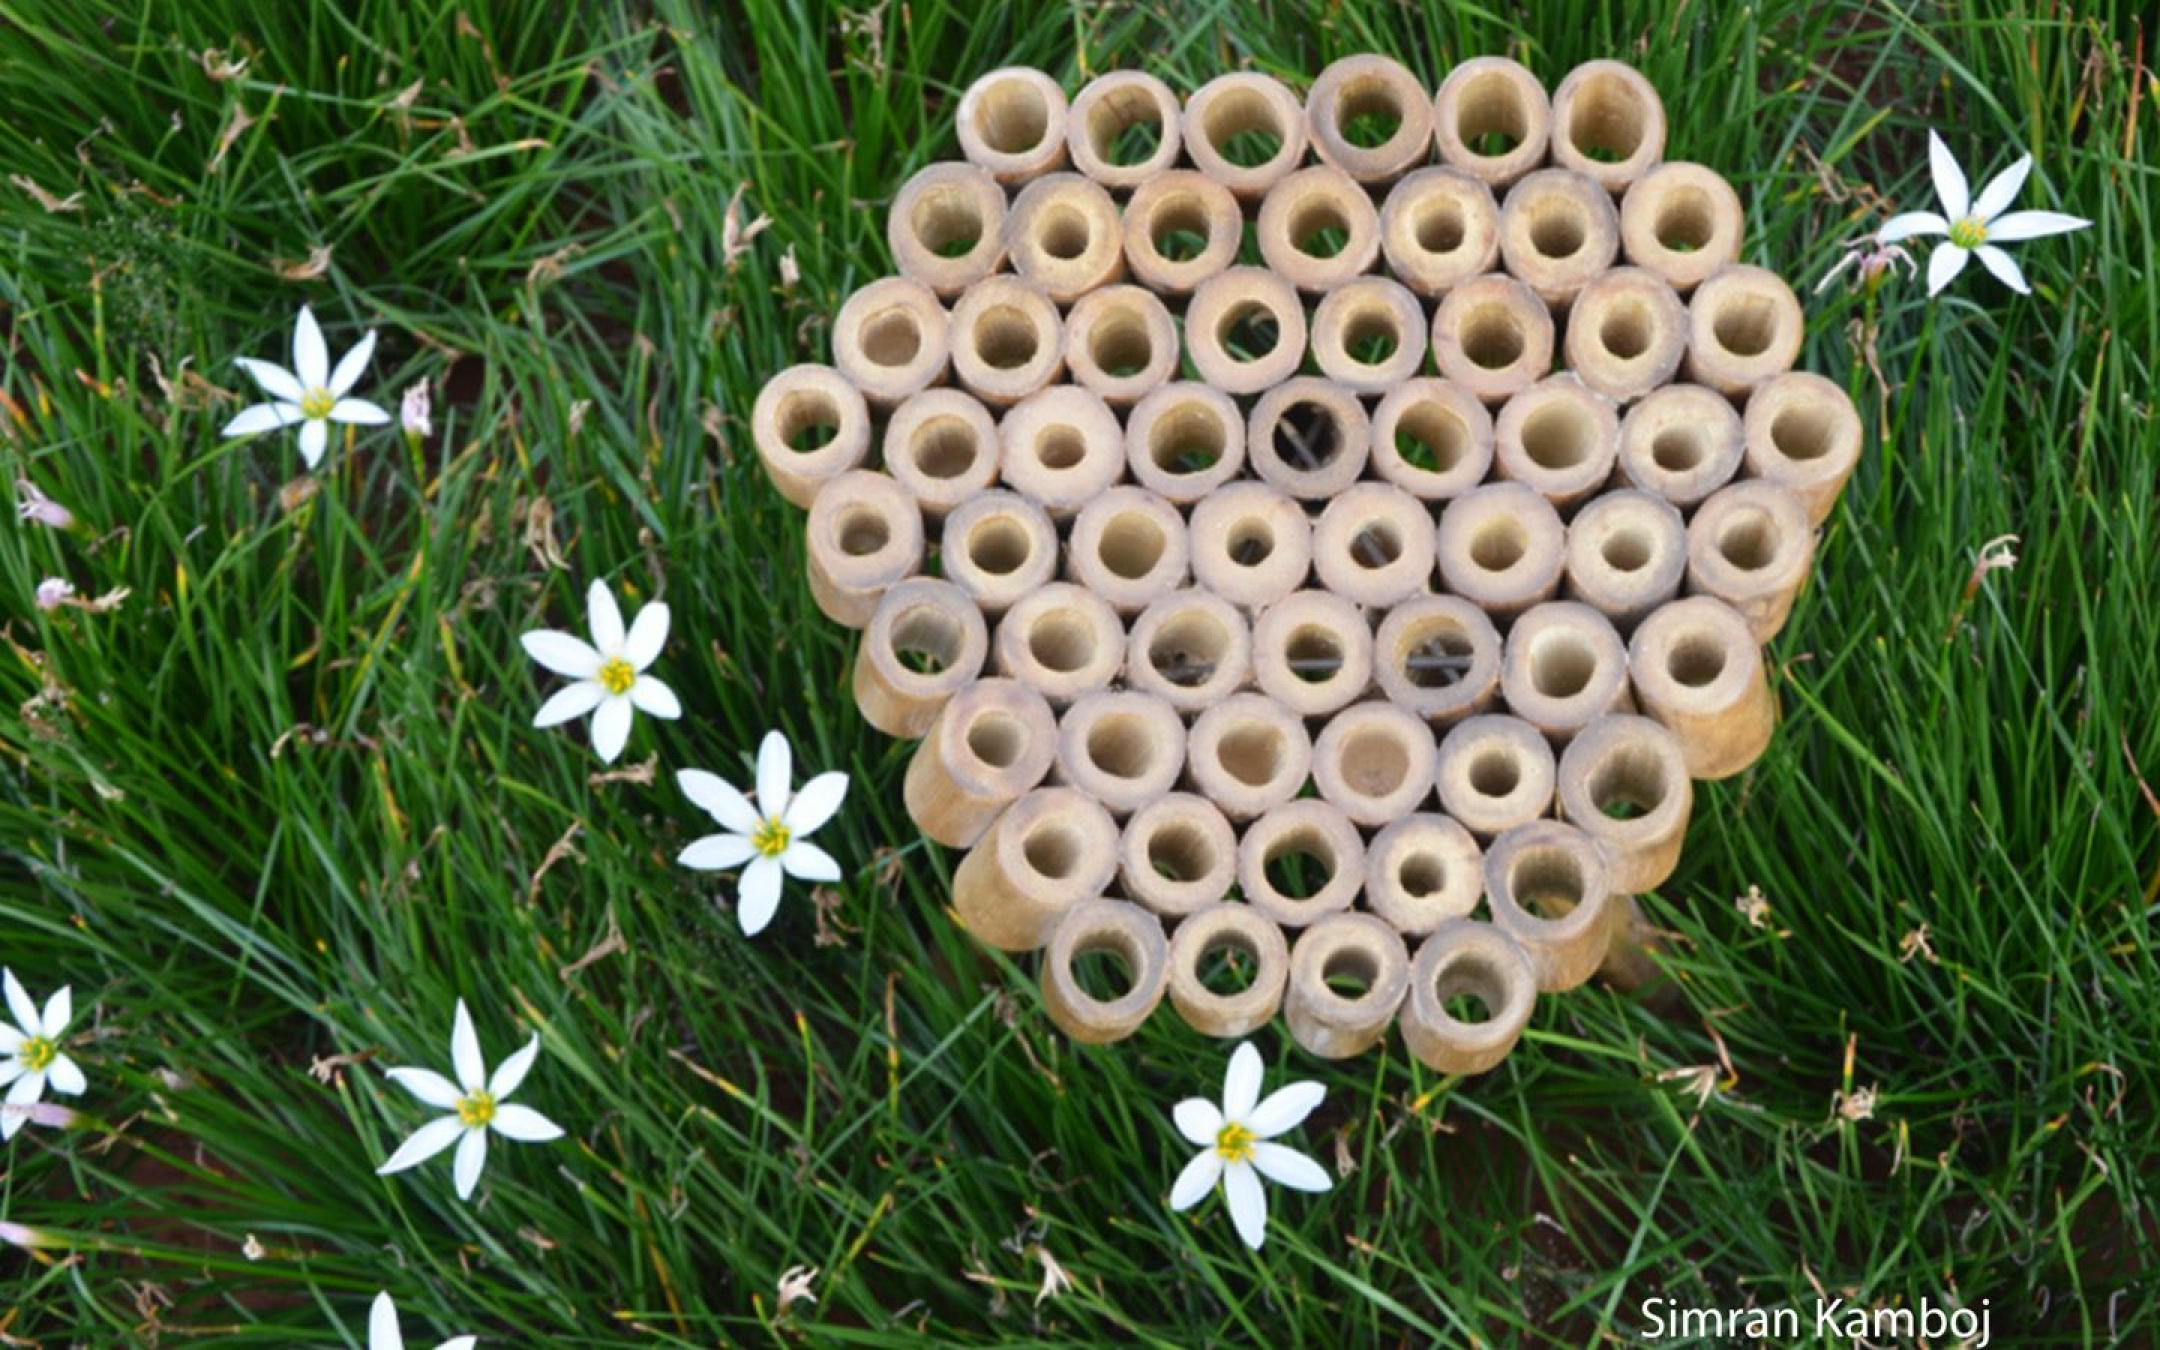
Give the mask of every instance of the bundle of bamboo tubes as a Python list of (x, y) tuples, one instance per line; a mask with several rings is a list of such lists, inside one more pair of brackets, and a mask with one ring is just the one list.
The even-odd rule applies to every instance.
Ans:
[[(953, 909), (982, 942), (1041, 955), (1044, 1008), (1075, 1040), (1116, 1041), (1168, 1001), (1201, 1034), (1240, 1037), (1281, 1013), (1301, 1046), (1329, 1058), (1367, 1050), (1398, 1020), (1410, 1053), (1444, 1073), (1484, 1073), (1510, 1053), (1540, 993), (1654, 973), (1634, 897), (1669, 877), (1685, 838), (1695, 780), (1737, 775), (1763, 752), (1778, 715), (1762, 657), (1810, 573), (1816, 535), (1861, 453), (1860, 418), (1838, 385), (1792, 369), (1805, 324), (1795, 293), (1772, 272), (1741, 263), (1742, 203), (1715, 170), (1667, 159), (1660, 97), (1630, 66), (1595, 60), (1568, 73), (1553, 94), (1515, 61), (1480, 57), (1451, 70), (1435, 92), (1395, 60), (1366, 54), (1329, 65), (1302, 98), (1265, 74), (1225, 74), (1185, 98), (1138, 71), (1102, 74), (1072, 97), (1040, 70), (1004, 68), (975, 81), (957, 108), (962, 161), (924, 168), (892, 200), (887, 235), (900, 273), (857, 290), (833, 322), (831, 365), (797, 365), (769, 381), (753, 410), (755, 448), (780, 493), (807, 510), (809, 587), (829, 618), (863, 631), (853, 677), (861, 712), (889, 735), (918, 739), (904, 800), (926, 836), (968, 853), (955, 874)], [(1116, 990), (1080, 977), (1080, 958), (1103, 951), (1124, 968)]]

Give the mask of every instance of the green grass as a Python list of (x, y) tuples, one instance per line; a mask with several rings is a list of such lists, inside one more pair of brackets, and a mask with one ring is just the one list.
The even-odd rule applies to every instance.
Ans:
[[(472, 1330), (488, 1345), (704, 1345), (733, 1341), (1564, 1342), (1628, 1336), (1649, 1296), (1717, 1306), (1989, 1300), (1998, 1344), (2101, 1342), (2160, 1316), (2151, 1241), (2160, 1164), (2160, 910), (2160, 740), (2155, 93), (2129, 10), (2020, 5), (1993, 15), (1832, 3), (1474, 6), (976, 6), (933, 0), (841, 12), (783, 0), (631, 9), (360, 0), (341, 6), (0, 2), (0, 161), (73, 209), (0, 187), (0, 460), (76, 511), (78, 531), (0, 530), (8, 650), (0, 658), (0, 957), (39, 993), (72, 982), (89, 1091), (76, 1130), (27, 1129), (0, 1157), (0, 1219), (49, 1230), (51, 1249), (0, 1253), (0, 1334), (46, 1345), (359, 1343), (368, 1299), (389, 1287), (415, 1345)], [(746, 431), (761, 379), (824, 350), (827, 322), (850, 289), (887, 271), (881, 206), (916, 166), (953, 155), (953, 99), (983, 69), (1032, 61), (1064, 78), (1138, 64), (1181, 88), (1247, 65), (1302, 84), (1339, 53), (1392, 51), (1430, 80), (1467, 55), (1513, 52), (1549, 80), (1594, 55), (1636, 60), (1667, 97), (1671, 155), (1721, 167), (1747, 203), (1750, 257), (1807, 286), (1889, 204), (1928, 206), (1923, 128), (1939, 126), (1978, 180), (2029, 147), (2040, 165), (2021, 202), (2092, 217), (2090, 232), (2017, 246), (2036, 294), (2020, 300), (1974, 268), (1934, 303), (1911, 281), (1812, 299), (1805, 365), (1846, 383), (1868, 415), (1868, 449), (1774, 663), (1786, 723), (1755, 770), (1701, 791), (1683, 869), (1647, 906), (1670, 940), (1682, 1004), (1663, 1014), (1596, 987), (1543, 1002), (1525, 1046), (1489, 1078), (1443, 1080), (1399, 1050), (1328, 1066), (1265, 1033), (1272, 1078), (1322, 1076), (1331, 1091), (1301, 1139), (1343, 1177), (1329, 1196), (1283, 1196), (1259, 1257), (1238, 1246), (1217, 1200), (1177, 1217), (1164, 1201), (1185, 1152), (1165, 1114), (1179, 1096), (1216, 1094), (1226, 1051), (1162, 1017), (1121, 1047), (1075, 1048), (1041, 1014), (1028, 963), (987, 956), (949, 921), (950, 855), (918, 841), (897, 801), (907, 750), (864, 726), (847, 696), (851, 637), (821, 619), (802, 580), (801, 516), (763, 482)], [(734, 931), (729, 887), (671, 864), (705, 824), (670, 780), (687, 765), (741, 780), (767, 726), (793, 737), (800, 766), (856, 775), (846, 812), (820, 839), (851, 869), (823, 923), (800, 885), (755, 943)], [(302, 300), (323, 316), (334, 349), (381, 329), (372, 397), (436, 379), (438, 437), (413, 456), (387, 431), (335, 448), (311, 498), (280, 499), (301, 468), (289, 436), (221, 443), (240, 354), (280, 357)], [(623, 762), (655, 777), (601, 779), (581, 734), (528, 728), (546, 689), (515, 635), (576, 622), (590, 577), (674, 608), (664, 674), (690, 715), (638, 728)], [(460, 994), (494, 1057), (536, 1029), (546, 1050), (521, 1097), (571, 1129), (560, 1145), (498, 1147), (474, 1204), (451, 1198), (447, 1160), (387, 1181), (372, 1169), (423, 1114), (379, 1069), (440, 1066)], [(43, 575), (130, 594), (118, 612), (38, 614), (28, 597)], [(1966, 592), (1978, 545), (2019, 533), (2021, 562)], [(791, 1265), (817, 1266), (816, 1299), (777, 1316), (775, 1282)], [(773, 225), (729, 258), (729, 197)], [(1045, 1250), (1076, 1283), (1038, 1305)], [(1837, 1093), (1873, 1087), (1872, 1117), (1842, 1119)], [(1757, 928), (1733, 904), (1755, 886), (1771, 908)], [(326, 247), (320, 278), (279, 275)]]

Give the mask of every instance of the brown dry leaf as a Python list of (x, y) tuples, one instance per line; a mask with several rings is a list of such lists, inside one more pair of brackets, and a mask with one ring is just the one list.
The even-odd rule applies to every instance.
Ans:
[(554, 516), (552, 504), (547, 498), (534, 498), (526, 510), (523, 535), (526, 547), (541, 564), (551, 570), (567, 570), (567, 562), (556, 539), (553, 526)]
[(215, 151), (207, 166), (207, 172), (216, 173), (230, 150), (237, 140), (258, 120), (247, 112), (243, 104), (236, 101), (226, 126), (220, 133)]
[(325, 244), (315, 247), (304, 260), (296, 261), (275, 257), (271, 261), (272, 267), (282, 279), (295, 282), (309, 281), (322, 277), (329, 269), (334, 246)]
[(244, 75), (249, 63), (248, 59), (229, 60), (222, 49), (206, 49), (201, 53), (200, 61), (205, 74), (214, 82), (222, 83), (236, 79)]
[(11, 176), (9, 181), (32, 197), (48, 213), (54, 214), (79, 211), (85, 193), (78, 191), (65, 198), (56, 197), (26, 175), (16, 174)]

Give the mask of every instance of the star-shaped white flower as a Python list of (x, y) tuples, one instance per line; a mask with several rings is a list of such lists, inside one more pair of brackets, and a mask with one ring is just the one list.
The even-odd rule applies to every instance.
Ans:
[(577, 681), (548, 698), (535, 716), (533, 726), (544, 729), (592, 712), (592, 741), (602, 761), (612, 763), (623, 750), (632, 725), (634, 708), (669, 721), (682, 715), (679, 702), (669, 686), (644, 673), (662, 650), (669, 630), (669, 607), (657, 602), (642, 606), (627, 631), (618, 605), (604, 581), (595, 581), (588, 590), (588, 620), (592, 642), (555, 630), (530, 631), (519, 639), (527, 653), (546, 669)]
[[(404, 1343), (395, 1306), (391, 1297), (386, 1291), (378, 1294), (371, 1308), (369, 1324), (369, 1350), (404, 1350)], [(435, 1350), (473, 1350), (477, 1343), (477, 1337), (467, 1335), (446, 1340), (437, 1346)]]
[(2052, 211), (2023, 211), (2004, 214), (2031, 171), (2032, 157), (2027, 154), (1987, 183), (1973, 198), (1966, 177), (1939, 135), (1929, 131), (1931, 173), (1943, 212), (1911, 212), (1893, 216), (1876, 236), (1883, 246), (1921, 235), (1945, 235), (1948, 242), (1935, 248), (1928, 263), (1929, 295), (1939, 293), (1975, 257), (2006, 286), (2023, 295), (2030, 289), (2014, 260), (1997, 245), (2055, 235), (2087, 227), (2087, 220)]
[(541, 1047), (537, 1033), (489, 1076), (467, 1007), (461, 998), (456, 1007), (451, 1052), (456, 1083), (428, 1069), (407, 1067), (389, 1069), (388, 1076), (424, 1103), (452, 1112), (422, 1125), (378, 1170), (378, 1175), (392, 1175), (417, 1165), (456, 1144), (454, 1179), (459, 1199), (469, 1199), (485, 1165), (490, 1131), (519, 1142), (551, 1142), (565, 1132), (535, 1110), (506, 1101), (527, 1077)]
[(0, 1139), (12, 1139), (24, 1123), (49, 1084), (55, 1092), (72, 1096), (84, 1093), (87, 1083), (79, 1067), (59, 1046), (72, 1016), (71, 988), (63, 987), (40, 1010), (10, 970), (0, 970), (0, 981), (14, 1024), (0, 1023), (0, 1084), (8, 1087), (4, 1105), (0, 1107)]
[(1222, 1182), (1233, 1224), (1247, 1246), (1257, 1251), (1264, 1243), (1267, 1208), (1262, 1178), (1300, 1191), (1321, 1192), (1332, 1187), (1326, 1171), (1311, 1158), (1272, 1140), (1302, 1123), (1324, 1098), (1325, 1086), (1315, 1081), (1294, 1082), (1259, 1100), (1264, 1071), (1261, 1056), (1248, 1041), (1235, 1048), (1227, 1070), (1221, 1109), (1205, 1099), (1191, 1098), (1178, 1103), (1171, 1114), (1176, 1127), (1188, 1141), (1202, 1148), (1175, 1180), (1169, 1200), (1174, 1211), (1187, 1211)]
[(331, 368), (323, 335), (310, 309), (303, 306), (298, 317), (293, 346), (293, 370), (250, 358), (236, 359), (272, 401), (247, 407), (228, 422), (221, 433), (228, 437), (252, 435), (300, 423), (299, 448), (310, 470), (319, 463), (327, 444), (329, 422), (377, 426), (390, 422), (390, 413), (372, 403), (347, 396), (363, 374), (377, 342), (372, 329)]
[(685, 847), (677, 861), (696, 870), (723, 870), (746, 864), (738, 884), (738, 919), (744, 936), (755, 936), (768, 924), (778, 904), (784, 874), (815, 883), (840, 880), (840, 865), (823, 849), (807, 842), (807, 836), (829, 821), (841, 805), (848, 787), (847, 775), (838, 771), (818, 775), (791, 796), (792, 754), (785, 737), (777, 730), (769, 732), (760, 747), (756, 775), (756, 804), (716, 775), (695, 769), (677, 773), (678, 784), (691, 801), (709, 813), (728, 833), (705, 836)]

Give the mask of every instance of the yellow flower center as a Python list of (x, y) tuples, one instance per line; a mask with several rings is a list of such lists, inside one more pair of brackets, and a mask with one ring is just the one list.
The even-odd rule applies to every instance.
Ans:
[(1223, 1124), (1217, 1135), (1215, 1149), (1227, 1162), (1238, 1163), (1250, 1161), (1256, 1139), (1252, 1131), (1244, 1125), (1234, 1122)]
[(1968, 216), (1953, 223), (1950, 228), (1948, 237), (1953, 244), (1966, 249), (1975, 249), (1985, 243), (1987, 235), (1985, 223), (1976, 216)]
[(337, 400), (328, 390), (321, 387), (314, 387), (304, 393), (299, 405), (304, 417), (313, 420), (326, 419)]
[(497, 1105), (493, 1095), (483, 1089), (460, 1099), (456, 1106), (456, 1114), (461, 1124), (470, 1129), (482, 1128), (490, 1124), (496, 1115)]
[(17, 1054), (29, 1071), (36, 1072), (45, 1071), (58, 1055), (58, 1048), (55, 1042), (46, 1037), (33, 1037), (24, 1042)]
[(637, 673), (631, 665), (620, 657), (605, 660), (598, 673), (597, 678), (609, 695), (620, 696), (626, 694), (636, 682)]
[(760, 823), (751, 836), (751, 842), (759, 854), (768, 858), (777, 857), (787, 851), (791, 838), (791, 830), (778, 818), (770, 818)]

